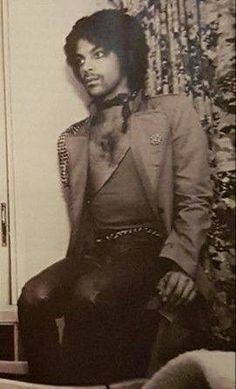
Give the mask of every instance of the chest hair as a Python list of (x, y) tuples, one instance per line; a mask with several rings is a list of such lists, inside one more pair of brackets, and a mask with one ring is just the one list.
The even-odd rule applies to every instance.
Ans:
[(93, 126), (90, 137), (90, 157), (91, 161), (97, 161), (102, 162), (109, 167), (113, 167), (118, 164), (122, 154), (124, 153), (127, 148), (127, 134), (121, 133), (121, 125), (120, 121), (116, 121), (113, 123), (103, 123), (103, 125)]

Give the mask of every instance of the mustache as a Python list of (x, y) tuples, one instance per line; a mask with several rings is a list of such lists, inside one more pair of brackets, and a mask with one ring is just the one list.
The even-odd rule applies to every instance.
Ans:
[(96, 74), (90, 73), (86, 73), (88, 74), (83, 75), (82, 80), (85, 84), (92, 81), (96, 81), (100, 79), (100, 76)]

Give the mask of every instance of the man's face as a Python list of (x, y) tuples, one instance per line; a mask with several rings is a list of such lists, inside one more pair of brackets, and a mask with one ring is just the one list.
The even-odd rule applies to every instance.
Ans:
[(119, 58), (114, 52), (110, 51), (111, 52), (105, 51), (102, 47), (98, 47), (84, 39), (80, 39), (77, 44), (77, 48), (76, 53), (79, 75), (82, 83), (90, 96), (94, 98), (98, 97), (107, 98), (111, 98), (120, 93), (125, 93), (129, 91), (128, 86), (127, 77), (123, 74)]

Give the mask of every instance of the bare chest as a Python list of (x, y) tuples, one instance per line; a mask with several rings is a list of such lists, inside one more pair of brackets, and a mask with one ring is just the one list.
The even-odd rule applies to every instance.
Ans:
[(110, 176), (116, 169), (129, 148), (129, 139), (128, 134), (125, 134), (115, 128), (106, 128), (102, 131), (98, 131), (94, 132), (90, 138), (89, 145), (89, 163), (90, 179), (90, 183), (93, 189), (96, 190), (104, 184)]

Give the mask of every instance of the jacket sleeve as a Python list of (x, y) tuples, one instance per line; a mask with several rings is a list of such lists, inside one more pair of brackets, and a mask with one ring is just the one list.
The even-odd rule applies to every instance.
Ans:
[(68, 130), (66, 130), (59, 136), (57, 144), (58, 156), (58, 160), (60, 176), (61, 185), (64, 199), (66, 204), (70, 222), (71, 224), (70, 205), (70, 185), (69, 168), (68, 164), (69, 164), (68, 152), (66, 142), (68, 134)]
[(86, 132), (85, 124), (88, 122), (89, 118), (86, 118), (82, 120), (73, 124), (69, 127), (63, 132), (61, 134), (58, 139), (57, 145), (58, 153), (58, 157), (60, 176), (62, 189), (67, 208), (70, 224), (72, 228), (74, 217), (72, 195), (72, 184), (71, 186), (72, 173), (69, 172), (72, 172), (71, 159), (71, 146), (69, 149), (69, 142), (72, 141), (72, 145), (79, 134), (80, 135), (85, 134)]
[(196, 274), (201, 250), (206, 238), (207, 232), (210, 226), (210, 209), (212, 193), (208, 160), (208, 144), (206, 136), (199, 122), (198, 116), (195, 110), (187, 98), (183, 96), (172, 96), (174, 99), (166, 109), (166, 113), (169, 118), (172, 134), (173, 164), (174, 186), (174, 208), (172, 226), (170, 233), (166, 240), (160, 255), (173, 261), (194, 278)]

